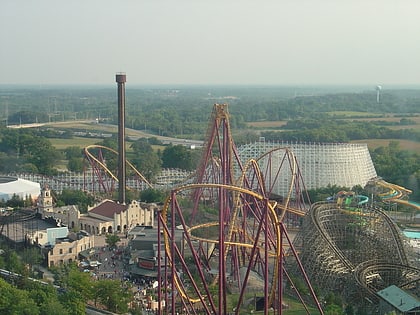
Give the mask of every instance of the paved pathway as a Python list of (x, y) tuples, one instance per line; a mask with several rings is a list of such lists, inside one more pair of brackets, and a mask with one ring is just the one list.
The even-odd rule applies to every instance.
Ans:
[(122, 252), (128, 241), (121, 235), (121, 241), (117, 243), (117, 249), (110, 250), (105, 241), (105, 236), (95, 236), (95, 254), (92, 255), (90, 261), (98, 260), (101, 264), (93, 269), (91, 275), (97, 279), (105, 278), (116, 279), (120, 280), (124, 278), (124, 266), (122, 258)]

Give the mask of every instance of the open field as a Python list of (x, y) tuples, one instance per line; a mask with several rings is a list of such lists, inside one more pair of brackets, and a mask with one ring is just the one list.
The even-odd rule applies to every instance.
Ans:
[(368, 145), (369, 149), (375, 149), (379, 147), (384, 147), (388, 146), (389, 142), (394, 141), (400, 142), (399, 143), (399, 145), (400, 149), (405, 150), (411, 151), (420, 154), (420, 142), (411, 141), (407, 140), (395, 139), (362, 139), (364, 140), (360, 140), (350, 141), (353, 143), (365, 143)]
[[(337, 118), (334, 120), (359, 121), (370, 122), (379, 121), (399, 123), (402, 118), (406, 118), (416, 123), (412, 125), (391, 126), (387, 126), (388, 128), (393, 129), (407, 129), (411, 128), (416, 129), (420, 129), (420, 114), (417, 114), (417, 116), (407, 117), (399, 117), (394, 114), (389, 114), (379, 118), (377, 114), (361, 112), (329, 112), (325, 114), (340, 116), (347, 116), (342, 118)], [(245, 124), (249, 127), (258, 128), (279, 128), (287, 124), (287, 120), (282, 120), (280, 121), (264, 121), (248, 122)]]
[(67, 147), (76, 146), (82, 148), (80, 149), (84, 148), (89, 145), (92, 145), (101, 141), (103, 140), (99, 138), (90, 138), (78, 137), (74, 137), (70, 139), (48, 138), (50, 139), (48, 139), (54, 147), (58, 150), (63, 150), (67, 148)]
[(389, 115), (382, 117), (363, 117), (355, 118), (351, 117), (347, 118), (342, 118), (346, 120), (361, 121), (377, 121), (396, 122), (400, 122), (401, 119), (405, 118), (413, 121), (417, 124), (420, 124), (420, 116), (418, 113), (417, 116), (415, 116), (409, 117), (411, 116), (404, 117), (400, 117), (393, 115)]
[(258, 121), (256, 122), (248, 122), (245, 124), (249, 127), (258, 128), (278, 128), (283, 126), (287, 124), (287, 121)]
[(347, 116), (348, 118), (357, 117), (364, 117), (368, 118), (372, 116), (372, 117), (376, 117), (380, 114), (376, 113), (363, 112), (353, 111), (331, 111), (325, 113), (332, 116)]

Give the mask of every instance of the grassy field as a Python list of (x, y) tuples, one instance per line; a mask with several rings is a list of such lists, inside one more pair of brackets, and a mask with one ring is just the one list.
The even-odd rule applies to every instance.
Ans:
[(361, 112), (355, 111), (333, 111), (329, 112), (326, 112), (326, 114), (333, 116), (346, 116), (350, 118), (353, 117), (365, 117), (378, 116), (378, 113)]
[[(375, 149), (382, 146), (388, 146), (389, 142), (394, 141), (399, 142), (399, 145), (402, 150), (406, 150), (420, 154), (420, 142), (413, 141), (401, 139), (364, 139), (360, 140), (350, 141), (353, 143), (366, 143), (370, 149)], [(344, 113), (350, 117), (344, 120), (364, 121), (368, 123), (368, 122), (372, 121), (376, 121), (399, 122), (402, 118), (391, 115), (386, 117), (377, 118), (371, 117), (367, 117), (371, 114), (367, 113), (355, 112), (336, 112), (342, 114)], [(268, 128), (280, 128), (288, 122), (286, 121), (261, 121), (257, 122), (248, 122), (247, 126), (251, 128), (256, 128), (261, 129)], [(385, 126), (388, 128), (396, 130), (401, 129), (413, 129), (420, 130), (420, 115), (415, 117), (406, 117), (417, 124), (411, 125)], [(364, 118), (350, 118), (351, 116), (358, 117), (362, 116), (362, 114), (366, 114)], [(330, 112), (330, 114), (337, 113), (335, 112)]]
[[(378, 121), (393, 122), (398, 123), (403, 117), (398, 117), (393, 114), (388, 115), (383, 117), (374, 117), (378, 115), (377, 114), (361, 112), (328, 112), (327, 114), (331, 115), (331, 116), (335, 115), (348, 116), (345, 118), (339, 118), (342, 120), (360, 121), (371, 122)], [(267, 128), (279, 128), (287, 124), (288, 121), (282, 120), (280, 121), (266, 121), (248, 122), (246, 123), (248, 127), (256, 128), (260, 129)], [(393, 129), (409, 129), (411, 128), (416, 129), (420, 129), (420, 115), (416, 116), (405, 118), (412, 120), (416, 124), (410, 125), (387, 126), (388, 128)]]
[(54, 147), (58, 150), (63, 150), (68, 147), (75, 146), (82, 148), (84, 148), (88, 146), (88, 145), (92, 145), (101, 141), (103, 140), (99, 138), (93, 138), (73, 137), (75, 138), (68, 139), (50, 138), (49, 140)]
[(406, 150), (420, 154), (420, 142), (411, 141), (407, 140), (395, 139), (361, 139), (363, 140), (351, 141), (353, 143), (365, 143), (368, 145), (369, 149), (374, 149), (382, 146), (387, 147), (390, 141), (395, 141), (399, 142), (399, 146), (401, 150)]
[(259, 121), (257, 122), (248, 122), (246, 123), (248, 127), (257, 128), (278, 128), (283, 126), (287, 124), (287, 121)]

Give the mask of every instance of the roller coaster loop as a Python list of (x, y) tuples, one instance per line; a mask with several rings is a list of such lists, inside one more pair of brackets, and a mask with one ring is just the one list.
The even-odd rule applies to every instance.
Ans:
[[(86, 158), (90, 163), (92, 167), (98, 178), (102, 178), (102, 173), (103, 171), (116, 182), (118, 182), (118, 179), (113, 173), (107, 166), (106, 163), (102, 157), (97, 157), (90, 151), (96, 149), (109, 151), (113, 154), (118, 155), (118, 152), (111, 148), (105, 146), (99, 145), (90, 145), (85, 147), (83, 151)], [(148, 187), (153, 188), (152, 184), (138, 171), (132, 163), (127, 160), (126, 162), (129, 167)], [(106, 187), (104, 179), (101, 183), (104, 190), (108, 192), (110, 187)]]

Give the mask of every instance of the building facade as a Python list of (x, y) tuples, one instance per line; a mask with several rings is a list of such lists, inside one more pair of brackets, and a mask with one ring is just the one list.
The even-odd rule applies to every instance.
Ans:
[(91, 249), (93, 250), (95, 245), (94, 242), (94, 236), (83, 232), (77, 233), (71, 233), (67, 236), (62, 238), (57, 238), (55, 241), (55, 245), (49, 249), (47, 256), (48, 263), (48, 267), (74, 262), (79, 260), (79, 254), (83, 251)]
[(114, 201), (106, 199), (94, 206), (88, 209), (88, 213), (81, 214), (76, 206), (54, 207), (53, 197), (48, 186), (44, 186), (38, 199), (38, 210), (41, 214), (43, 219), (52, 218), (56, 221), (58, 225), (63, 225), (75, 230), (84, 230), (93, 235), (100, 235), (117, 232), (124, 233), (136, 226), (154, 226), (154, 212), (159, 209), (156, 204), (152, 203), (151, 204), (141, 203), (135, 200), (128, 204), (120, 204)]

